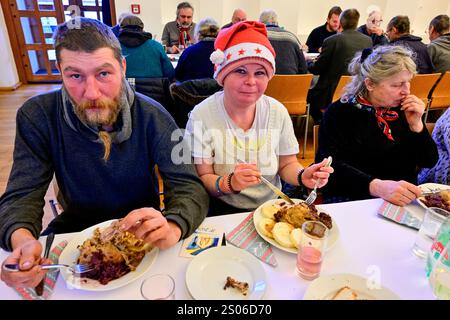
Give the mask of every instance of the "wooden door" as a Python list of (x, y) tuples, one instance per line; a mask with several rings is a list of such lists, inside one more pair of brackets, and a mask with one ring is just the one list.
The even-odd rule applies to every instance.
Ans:
[[(56, 59), (55, 52), (53, 48), (53, 33), (57, 26), (59, 24), (70, 19), (72, 15), (83, 16), (96, 19), (103, 21), (102, 10), (102, 0), (5, 0), (2, 4), (17, 68), (21, 82), (25, 83), (34, 82), (55, 82), (60, 81), (60, 74), (56, 67)], [(111, 16), (115, 18), (115, 13), (113, 0), (110, 0)]]

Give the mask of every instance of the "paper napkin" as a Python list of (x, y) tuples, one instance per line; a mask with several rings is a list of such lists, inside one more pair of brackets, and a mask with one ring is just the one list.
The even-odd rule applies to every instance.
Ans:
[(394, 221), (400, 224), (406, 225), (415, 229), (419, 229), (422, 222), (423, 216), (422, 213), (422, 217), (413, 210), (413, 205), (410, 205), (403, 207), (398, 206), (388, 202), (384, 201), (382, 205), (378, 210), (378, 214), (384, 217)]
[(236, 246), (244, 249), (251, 253), (264, 262), (269, 264), (273, 266), (277, 266), (277, 262), (274, 255), (270, 244), (260, 237), (255, 228), (253, 220), (253, 213), (251, 213), (235, 228), (226, 236), (227, 241)]
[[(49, 298), (53, 292), (54, 287), (56, 283), (59, 274), (59, 270), (55, 270), (47, 272), (45, 279), (43, 295), (41, 296), (36, 295), (34, 288), (30, 288), (18, 287), (13, 289), (24, 299), (27, 300), (45, 300)], [(52, 249), (49, 255), (49, 259), (51, 259), (54, 264), (58, 263), (59, 257), (61, 253), (67, 244), (65, 239)]]

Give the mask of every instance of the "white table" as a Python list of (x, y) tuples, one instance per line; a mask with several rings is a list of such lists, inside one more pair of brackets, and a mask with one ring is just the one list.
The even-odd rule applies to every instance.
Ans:
[(176, 67), (178, 63), (178, 61), (181, 55), (181, 53), (174, 54), (168, 53), (167, 55), (169, 58), (173, 66), (173, 68), (177, 68)]
[[(382, 203), (381, 199), (368, 200), (326, 205), (321, 205), (333, 218), (340, 230), (340, 237), (335, 246), (326, 254), (322, 269), (322, 275), (328, 275), (342, 273), (350, 273), (368, 278), (378, 271), (382, 285), (391, 289), (403, 299), (434, 299), (424, 271), (425, 261), (418, 258), (411, 251), (417, 231), (383, 218), (376, 213)], [(268, 286), (263, 299), (282, 299), (297, 300), (302, 299), (306, 289), (311, 282), (299, 278), (295, 272), (296, 255), (273, 248), (278, 264), (276, 268), (262, 262), (267, 276)], [(167, 273), (173, 276), (176, 282), (176, 299), (191, 299), (185, 283), (185, 274), (187, 266), (191, 259), (179, 257), (180, 243), (173, 248), (160, 251), (157, 259), (148, 271), (148, 275), (159, 273)], [(139, 287), (142, 279), (133, 282), (119, 289), (103, 292), (92, 292), (66, 288), (63, 278), (59, 276), (52, 299), (122, 299), (140, 299)], [(247, 213), (213, 217), (206, 219), (213, 224), (222, 223), (226, 231), (231, 230), (246, 217)], [(19, 299), (19, 295), (0, 281), (0, 299)], [(64, 239), (70, 240), (73, 234), (56, 235), (55, 243), (59, 242)], [(1, 250), (0, 255), (1, 262), (5, 259), (8, 253)], [(413, 205), (413, 210), (424, 210), (417, 205)]]

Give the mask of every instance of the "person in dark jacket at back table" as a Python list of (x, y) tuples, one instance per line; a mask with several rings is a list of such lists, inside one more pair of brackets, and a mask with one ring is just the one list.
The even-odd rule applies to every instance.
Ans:
[(283, 28), (278, 25), (278, 18), (276, 12), (271, 9), (263, 11), (260, 15), (259, 21), (265, 24), (267, 29), (268, 38), (276, 53), (275, 61), (276, 63), (276, 74), (304, 74), (308, 73), (307, 67), (304, 54), (303, 54), (300, 42), (297, 37), (293, 33), (283, 29)]
[(382, 19), (381, 12), (374, 9), (369, 15), (367, 19), (366, 24), (360, 26), (357, 30), (358, 31), (372, 38), (373, 47), (374, 46), (387, 44), (389, 41), (384, 34), (384, 32), (381, 26)]
[(316, 61), (308, 66), (310, 72), (316, 75), (320, 75), (318, 82), (308, 93), (308, 101), (310, 104), (310, 113), (316, 123), (320, 122), (322, 115), (322, 110), (325, 110), (332, 101), (332, 96), (341, 76), (348, 75), (348, 65), (356, 53), (368, 47), (372, 47), (372, 42), (369, 37), (356, 31), (359, 19), (359, 12), (355, 9), (345, 9), (340, 16), (340, 25), (344, 28), (342, 32), (325, 39), (322, 50)]
[(401, 45), (406, 47), (416, 54), (414, 59), (417, 66), (417, 73), (424, 74), (433, 73), (433, 66), (426, 45), (422, 42), (422, 38), (410, 34), (410, 22), (408, 17), (399, 15), (392, 18), (388, 24), (386, 33), (391, 45)]
[(194, 32), (194, 37), (197, 42), (184, 50), (180, 57), (177, 65), (175, 69), (175, 77), (177, 81), (181, 82), (192, 79), (213, 78), (214, 70), (214, 66), (210, 60), (210, 56), (214, 49), (214, 42), (219, 31), (219, 25), (213, 18), (205, 18), (196, 25)]
[(450, 20), (448, 15), (437, 15), (430, 23), (428, 29), (429, 40), (431, 41), (427, 48), (434, 67), (435, 72), (443, 73), (450, 70)]
[(144, 31), (144, 25), (142, 21), (138, 16), (130, 15), (124, 18), (121, 23), (121, 27), (118, 38), (120, 43), (123, 55), (126, 59), (127, 64), (126, 75), (127, 78), (167, 78), (172, 80), (174, 76), (174, 69), (171, 62), (160, 43), (152, 39), (151, 34)]
[(309, 53), (320, 53), (322, 45), (324, 40), (330, 36), (336, 34), (339, 28), (339, 17), (343, 10), (338, 6), (333, 6), (329, 11), (326, 22), (325, 24), (313, 29), (307, 39), (306, 44)]

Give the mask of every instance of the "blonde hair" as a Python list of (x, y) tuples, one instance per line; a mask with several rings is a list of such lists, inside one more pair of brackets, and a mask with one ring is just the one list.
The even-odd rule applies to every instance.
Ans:
[(99, 137), (103, 144), (104, 148), (104, 153), (103, 160), (106, 161), (108, 160), (110, 155), (111, 147), (112, 142), (111, 137), (109, 133), (105, 131), (99, 131)]
[(361, 95), (367, 99), (367, 89), (364, 80), (369, 78), (373, 83), (378, 83), (402, 71), (406, 70), (416, 74), (416, 65), (413, 59), (413, 52), (402, 46), (388, 46), (380, 46), (375, 49), (368, 55), (364, 59), (364, 54), (362, 58), (362, 52), (358, 52), (352, 60), (348, 68), (349, 72), (353, 77), (351, 82), (345, 87), (345, 91), (340, 100), (345, 101), (356, 95)]

